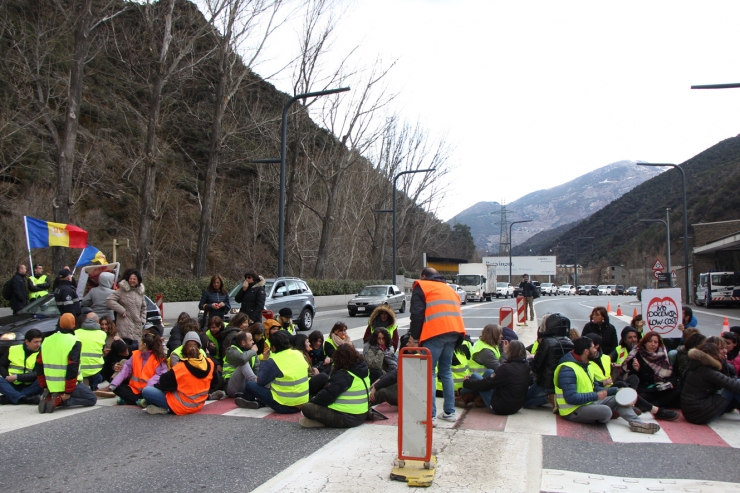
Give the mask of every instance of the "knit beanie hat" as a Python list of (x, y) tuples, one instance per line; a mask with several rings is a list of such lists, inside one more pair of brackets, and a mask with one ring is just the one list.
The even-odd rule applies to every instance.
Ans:
[(186, 342), (193, 341), (197, 343), (200, 348), (201, 346), (201, 341), (199, 336), (196, 332), (192, 331), (187, 333), (186, 333), (183, 339), (182, 346), (185, 346)]
[(62, 329), (74, 329), (76, 321), (74, 315), (70, 313), (62, 314), (59, 320), (59, 327)]

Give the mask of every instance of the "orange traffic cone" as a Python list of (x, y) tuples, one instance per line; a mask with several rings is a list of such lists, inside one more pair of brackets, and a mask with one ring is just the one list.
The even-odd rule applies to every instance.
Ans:
[(723, 323), (723, 327), (722, 331), (725, 332), (729, 332), (730, 330), (729, 322), (727, 317), (725, 317)]
[(623, 316), (623, 314), (621, 310), (621, 306), (622, 305), (618, 304), (618, 308), (616, 314), (616, 316)]
[(638, 313), (636, 308), (635, 306), (633, 313), (633, 317), (632, 317), (633, 319), (637, 317), (638, 315)]
[(607, 309), (607, 311), (608, 313), (612, 311), (611, 310), (610, 302), (608, 302)]

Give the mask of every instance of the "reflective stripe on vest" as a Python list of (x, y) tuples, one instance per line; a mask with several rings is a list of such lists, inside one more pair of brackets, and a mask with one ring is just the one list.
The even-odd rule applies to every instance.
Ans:
[(538, 348), (539, 342), (540, 341), (535, 341), (532, 346), (531, 354), (534, 356), (535, 355)]
[(271, 385), (271, 391), (273, 399), (280, 404), (287, 406), (295, 406), (307, 403), (309, 399), (309, 393), (308, 364), (302, 353), (293, 349), (287, 349), (271, 355), (278, 368), (282, 372), (283, 377), (276, 378)]
[(206, 335), (210, 342), (213, 343), (216, 348), (216, 355), (214, 356), (217, 356), (219, 351), (219, 344), (215, 336), (211, 333), (210, 329), (206, 331)]
[(460, 306), (459, 295), (445, 283), (436, 281), (424, 280), (419, 280), (414, 283), (414, 287), (419, 286), (425, 295), (426, 305), (423, 324), (419, 342), (422, 342), (433, 337), (449, 333), (465, 334), (465, 330)]
[(616, 347), (617, 358), (615, 363), (620, 365), (624, 363), (624, 362), (627, 358), (629, 354), (629, 351), (625, 348), (620, 345)]
[(589, 393), (594, 391), (593, 376), (590, 371), (590, 367), (588, 374), (581, 366), (574, 362), (567, 362), (561, 364), (556, 368), (554, 376), (555, 394), (559, 412), (561, 416), (567, 416), (582, 406), (591, 404), (592, 403), (580, 404), (570, 404), (565, 401), (562, 390), (559, 386), (558, 378), (560, 371), (563, 366), (567, 366), (573, 370), (577, 378), (576, 385), (576, 393)]
[(208, 396), (210, 386), (215, 366), (212, 360), (207, 359), (209, 368), (208, 375), (204, 378), (198, 378), (192, 375), (183, 361), (177, 364), (171, 369), (175, 374), (178, 389), (174, 392), (166, 392), (165, 394), (168, 406), (173, 413), (177, 415), (184, 415), (196, 413), (202, 408)]
[[(600, 382), (605, 380), (611, 378), (611, 357), (605, 354), (601, 356), (601, 362), (604, 370), (594, 361), (589, 361), (589, 370), (593, 376), (594, 380)], [(606, 387), (610, 387), (611, 385), (606, 385)]]
[[(69, 359), (69, 354), (78, 340), (73, 334), (69, 333), (56, 332), (45, 339), (41, 353), (44, 375), (47, 387), (50, 392), (65, 392), (66, 375)], [(82, 375), (78, 371), (77, 381), (82, 381)]]
[(141, 394), (142, 391), (146, 386), (149, 380), (155, 375), (160, 363), (154, 355), (155, 354), (150, 354), (146, 364), (143, 363), (143, 353), (139, 350), (132, 351), (131, 374), (129, 382), (129, 387), (137, 394)]
[[(27, 373), (33, 371), (38, 352), (35, 352), (26, 358), (25, 355), (25, 343), (19, 345), (11, 346), (8, 352), (9, 365), (8, 370), (9, 375), (18, 375)], [(24, 384), (21, 382), (16, 379), (13, 383), (17, 385)]]
[(361, 378), (351, 372), (346, 372), (353, 377), (351, 386), (344, 392), (338, 396), (334, 402), (327, 406), (336, 411), (355, 415), (366, 414), (369, 409), (368, 396), (370, 384), (369, 377)]
[[(462, 388), (465, 377), (471, 373), (467, 359), (461, 353), (455, 353), (461, 363), (457, 365), (452, 365), (451, 370), (454, 386), (454, 390), (458, 390)], [(436, 382), (436, 390), (443, 391), (443, 386), (441, 381), (437, 377)]]
[(482, 375), (488, 368), (480, 364), (474, 360), (474, 356), (482, 351), (482, 350), (487, 349), (491, 350), (494, 354), (499, 360), (501, 359), (500, 352), (498, 347), (494, 347), (484, 342), (480, 339), (478, 339), (472, 349), (471, 354), (471, 358), (469, 362), (469, 365), (471, 372), (477, 373)]
[(83, 328), (75, 330), (75, 337), (82, 343), (80, 359), (80, 370), (83, 377), (88, 377), (96, 374), (101, 371), (104, 363), (103, 352), (107, 335), (103, 330), (88, 330)]
[[(38, 278), (33, 276), (29, 276), (29, 280), (35, 285), (46, 283), (47, 277), (45, 274)], [(29, 299), (32, 300), (49, 294), (48, 289), (43, 291), (38, 291), (29, 293)]]

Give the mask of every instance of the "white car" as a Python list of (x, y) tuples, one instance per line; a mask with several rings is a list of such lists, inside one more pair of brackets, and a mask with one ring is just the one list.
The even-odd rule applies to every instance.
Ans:
[(514, 293), (514, 288), (511, 283), (505, 282), (497, 282), (496, 289), (496, 298), (502, 297), (506, 298), (509, 297), (513, 297)]
[(554, 295), (558, 295), (558, 293), (557, 286), (553, 283), (541, 283), (540, 285), (541, 293), (542, 295), (546, 295), (550, 296)]
[(598, 295), (610, 295), (611, 293), (611, 288), (607, 285), (600, 285), (597, 287), (598, 293)]
[(467, 292), (461, 287), (455, 284), (450, 284), (450, 286), (458, 295), (460, 299), (460, 304), (462, 305), (466, 305), (467, 303)]
[(561, 285), (558, 289), (558, 294), (569, 295), (575, 295), (576, 293), (576, 287), (572, 285), (567, 284), (565, 285)]

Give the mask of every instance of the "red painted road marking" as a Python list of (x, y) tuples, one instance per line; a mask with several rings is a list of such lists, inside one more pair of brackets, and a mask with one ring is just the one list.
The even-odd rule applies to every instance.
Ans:
[(507, 416), (494, 415), (488, 408), (472, 408), (463, 412), (464, 414), (461, 419), (460, 429), (482, 430), (499, 431), (504, 431), (507, 420)]
[(571, 422), (557, 415), (556, 421), (557, 427), (557, 437), (571, 438), (586, 441), (602, 443), (614, 443), (605, 425), (598, 424), (581, 424)]
[(205, 405), (201, 410), (199, 414), (220, 415), (233, 410), (237, 408), (236, 404), (235, 404), (233, 399), (227, 398)]
[(682, 414), (679, 411), (679, 418), (675, 421), (666, 421), (662, 420), (658, 421), (661, 427), (669, 437), (672, 443), (722, 447), (730, 447), (712, 428), (706, 425), (698, 425), (692, 424), (685, 420)]

